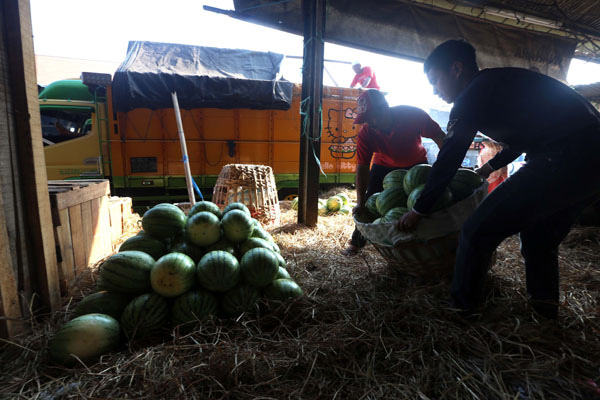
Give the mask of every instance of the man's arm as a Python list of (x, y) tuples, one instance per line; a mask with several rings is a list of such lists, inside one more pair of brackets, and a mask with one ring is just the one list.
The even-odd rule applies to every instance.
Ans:
[(504, 149), (499, 152), (491, 159), (480, 167), (475, 170), (478, 174), (487, 179), (493, 172), (504, 167), (513, 161), (522, 154), (521, 153), (513, 151), (506, 149)]
[(366, 195), (369, 179), (369, 174), (370, 170), (368, 165), (357, 165), (356, 172), (356, 182), (357, 204), (357, 209), (364, 208), (367, 199)]
[(357, 85), (358, 81), (358, 78), (359, 74), (355, 74), (355, 75), (350, 85), (351, 88), (353, 88)]

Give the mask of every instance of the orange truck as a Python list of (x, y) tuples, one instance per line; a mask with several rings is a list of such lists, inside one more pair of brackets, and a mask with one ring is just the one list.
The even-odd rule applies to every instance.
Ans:
[[(187, 198), (186, 183), (174, 110), (167, 100), (166, 91), (161, 94), (159, 89), (177, 91), (192, 176), (205, 196), (209, 198), (222, 166), (232, 163), (242, 163), (268, 165), (273, 168), (280, 198), (291, 197), (297, 193), (299, 170), (300, 113), (301, 87), (286, 82), (288, 93), (288, 105), (265, 103), (261, 85), (274, 92), (273, 82), (260, 81), (258, 86), (253, 83), (234, 90), (234, 95), (223, 94), (232, 85), (231, 81), (211, 87), (205, 82), (196, 87), (196, 77), (172, 71), (173, 67), (188, 62), (195, 70), (202, 69), (197, 63), (205, 57), (214, 62), (215, 54), (229, 55), (211, 47), (209, 55), (201, 53), (185, 58), (180, 45), (149, 46), (163, 57), (172, 56), (163, 75), (151, 70), (135, 70), (135, 59), (141, 54), (149, 60), (148, 42), (136, 42), (130, 45), (128, 57), (117, 71), (113, 79), (107, 74), (82, 73), (82, 80), (69, 80), (54, 82), (42, 90), (39, 95), (48, 179), (110, 178), (113, 194), (130, 196), (139, 202), (177, 201)], [(353, 125), (358, 89), (323, 87), (323, 98), (320, 161), (323, 172), (319, 178), (322, 185), (354, 183), (357, 127)], [(255, 52), (247, 52), (238, 57), (239, 64), (244, 64)], [(131, 79), (125, 90), (119, 79)], [(254, 108), (254, 95), (263, 103)], [(158, 82), (155, 86), (149, 77), (158, 76)], [(198, 50), (196, 46), (182, 46), (186, 49)], [(213, 96), (224, 96), (222, 104)], [(178, 46), (175, 52), (164, 46)], [(140, 90), (148, 90), (148, 94), (140, 94)]]

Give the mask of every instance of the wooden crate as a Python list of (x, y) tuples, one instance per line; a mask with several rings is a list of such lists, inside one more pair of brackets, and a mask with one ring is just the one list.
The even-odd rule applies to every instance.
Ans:
[[(61, 291), (66, 294), (75, 278), (91, 265), (114, 252), (116, 243), (123, 229), (123, 215), (131, 212), (131, 198), (110, 198), (109, 180), (95, 179), (90, 180), (50, 181), (48, 183), (55, 234)], [(119, 207), (112, 206), (117, 203)], [(119, 232), (117, 236), (114, 232)]]

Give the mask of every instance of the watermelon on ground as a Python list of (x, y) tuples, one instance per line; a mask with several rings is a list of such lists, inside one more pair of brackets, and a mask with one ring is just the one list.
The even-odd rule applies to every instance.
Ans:
[(135, 298), (125, 307), (120, 321), (121, 327), (131, 341), (134, 337), (142, 337), (150, 335), (166, 327), (169, 317), (169, 307), (166, 299), (158, 294), (154, 293), (146, 293)]
[(263, 248), (258, 247), (250, 250), (242, 257), (240, 264), (240, 270), (243, 280), (247, 283), (255, 287), (260, 288), (270, 284), (274, 279), (278, 272), (279, 262), (273, 251)]
[(406, 194), (410, 195), (415, 188), (420, 185), (426, 183), (432, 168), (430, 164), (419, 164), (414, 166), (409, 170), (404, 179), (403, 184), (404, 189)]
[(151, 271), (151, 284), (154, 291), (159, 294), (168, 298), (178, 296), (188, 291), (193, 285), (195, 281), (196, 269), (196, 265), (190, 257), (182, 253), (173, 252), (166, 255), (157, 260)]
[[(435, 203), (430, 211), (433, 212), (441, 210), (450, 206), (453, 202), (452, 193), (447, 186)], [(413, 190), (410, 195), (407, 202), (407, 208), (412, 209), (417, 201), (423, 190), (425, 186), (424, 183)]]
[(283, 301), (299, 297), (303, 295), (303, 291), (297, 283), (290, 279), (275, 279), (270, 285), (265, 288), (263, 292), (265, 296), (268, 300)]
[(281, 267), (285, 267), (287, 264), (285, 260), (281, 254), (276, 252), (274, 252), (274, 253), (278, 260), (280, 268)]
[(240, 210), (247, 214), (251, 218), (251, 214), (247, 206), (240, 202), (233, 202), (235, 203), (231, 203), (226, 206), (223, 212), (224, 215), (233, 210)]
[(403, 182), (405, 177), (409, 170), (403, 169), (398, 169), (390, 172), (385, 176), (382, 183), (383, 189), (387, 189), (393, 187), (403, 187)]
[(266, 240), (272, 242), (273, 242), (273, 238), (270, 233), (265, 230), (264, 228), (257, 226), (255, 226), (251, 235), (251, 237), (254, 237)]
[(403, 187), (392, 187), (382, 191), (376, 200), (376, 205), (378, 213), (383, 216), (387, 213), (390, 209), (398, 207), (405, 207), (407, 201), (408, 195), (404, 191)]
[(194, 290), (183, 294), (175, 299), (171, 308), (172, 320), (172, 325), (175, 326), (204, 320), (211, 315), (216, 315), (218, 310), (218, 300), (214, 294), (204, 290)]
[(174, 236), (181, 232), (185, 226), (187, 218), (184, 212), (176, 206), (166, 203), (162, 203), (144, 212), (142, 219), (142, 226), (144, 231), (157, 238), (166, 238)]
[(329, 213), (329, 209), (328, 209), (327, 205), (319, 205), (318, 211), (318, 215), (320, 216), (324, 216), (328, 214)]
[(290, 279), (291, 281), (291, 277), (289, 273), (284, 267), (280, 266), (278, 270), (278, 272), (275, 278), (275, 280), (280, 279)]
[(190, 210), (188, 214), (188, 218), (192, 216), (201, 211), (206, 211), (212, 213), (220, 219), (221, 219), (223, 213), (216, 204), (209, 201), (201, 201), (194, 204), (194, 205)]
[(223, 311), (230, 316), (236, 316), (244, 312), (248, 312), (256, 310), (258, 301), (260, 297), (260, 292), (255, 287), (244, 284), (240, 284), (224, 294), (221, 303)]
[(294, 197), (290, 203), (291, 209), (296, 210), (298, 210), (298, 197)]
[(78, 363), (77, 358), (86, 363), (90, 363), (96, 361), (100, 356), (109, 352), (115, 349), (119, 346), (120, 336), (120, 329), (119, 322), (114, 318), (105, 314), (94, 313), (80, 316), (68, 322), (60, 328), (56, 334), (50, 339), (48, 347), (50, 357), (52, 361), (67, 366), (71, 366)]
[(345, 193), (339, 193), (335, 196), (337, 196), (342, 199), (343, 204), (341, 205), (348, 205), (350, 202), (349, 196)]
[(185, 229), (187, 241), (197, 246), (204, 247), (210, 246), (218, 241), (221, 235), (221, 223), (216, 215), (207, 211), (200, 211), (188, 219)]
[(327, 204), (327, 209), (331, 212), (335, 212), (339, 211), (343, 203), (343, 201), (340, 197), (336, 196), (331, 196), (327, 201), (326, 206)]
[(348, 205), (343, 205), (340, 209), (340, 211), (339, 212), (344, 215), (348, 215), (352, 214), (352, 207), (351, 207)]
[(240, 243), (245, 241), (251, 236), (254, 229), (254, 224), (250, 216), (243, 211), (238, 209), (233, 209), (224, 214), (222, 221), (222, 226), (225, 237), (233, 243)]
[(114, 254), (105, 260), (100, 268), (98, 286), (106, 290), (114, 292), (123, 293), (140, 294), (151, 290), (150, 273), (155, 261), (151, 256), (144, 252), (131, 250), (132, 251), (124, 251)]
[(171, 247), (171, 252), (183, 253), (190, 257), (194, 262), (194, 264), (197, 264), (201, 258), (206, 252), (200, 247), (186, 242), (179, 242)]
[(74, 317), (78, 317), (82, 315), (98, 313), (108, 315), (118, 320), (119, 320), (124, 309), (131, 299), (131, 296), (119, 293), (111, 292), (103, 290), (93, 293), (83, 298), (76, 306), (73, 315)]
[(240, 281), (240, 266), (238, 260), (231, 254), (227, 252), (218, 250), (209, 252), (202, 257), (197, 267), (197, 279), (199, 284), (206, 289), (215, 292), (225, 292), (233, 288)]
[(167, 253), (167, 249), (164, 243), (160, 240), (152, 237), (148, 235), (137, 235), (129, 238), (123, 242), (119, 248), (119, 252), (131, 250), (135, 250), (144, 252), (157, 259)]
[(271, 250), (273, 249), (271, 242), (269, 242), (263, 239), (251, 237), (242, 243), (241, 243), (239, 248), (240, 250), (239, 254), (241, 258), (247, 251), (248, 251), (253, 248), (260, 247), (262, 247)]

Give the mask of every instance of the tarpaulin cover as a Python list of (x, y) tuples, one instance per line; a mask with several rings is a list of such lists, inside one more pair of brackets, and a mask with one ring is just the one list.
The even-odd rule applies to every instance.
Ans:
[(278, 72), (284, 56), (279, 54), (236, 49), (227, 49), (186, 45), (136, 41), (130, 42), (127, 57), (114, 74), (113, 85), (113, 93), (116, 111), (124, 112), (137, 108), (159, 109), (173, 107), (171, 93), (176, 91), (180, 109), (207, 108), (289, 109), (291, 104), (293, 84), (283, 79)]

